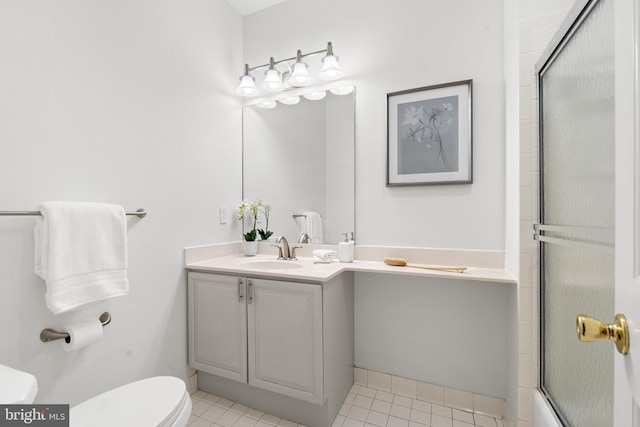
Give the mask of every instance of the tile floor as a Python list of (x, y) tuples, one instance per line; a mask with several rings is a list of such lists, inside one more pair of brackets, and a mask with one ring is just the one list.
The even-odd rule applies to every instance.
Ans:
[[(354, 384), (332, 427), (505, 427), (502, 420), (479, 414), (459, 410)], [(282, 419), (245, 406), (235, 402), (201, 391), (192, 394), (193, 406), (189, 427), (304, 427), (294, 422)]]

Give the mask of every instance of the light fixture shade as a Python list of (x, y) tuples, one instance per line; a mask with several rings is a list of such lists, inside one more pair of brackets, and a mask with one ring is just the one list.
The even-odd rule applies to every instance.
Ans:
[(322, 90), (324, 91), (317, 91), (305, 94), (302, 95), (307, 99), (312, 100), (320, 100), (326, 97), (326, 91)]
[(334, 55), (328, 55), (322, 58), (323, 65), (319, 74), (319, 78), (323, 80), (336, 80), (341, 78), (345, 75), (338, 63), (339, 58)]
[(297, 96), (286, 97), (288, 98), (279, 99), (278, 101), (286, 105), (294, 105), (300, 102), (300, 97), (298, 96)]
[[(333, 54), (333, 45), (328, 41), (326, 49), (303, 54), (299, 48), (295, 57), (276, 61), (274, 57), (270, 57), (267, 64), (250, 67), (248, 63), (244, 63), (244, 72), (240, 77), (241, 82), (235, 91), (239, 96), (252, 97), (266, 93), (273, 93), (295, 88), (301, 88), (318, 82), (317, 78), (328, 81), (341, 79), (344, 75), (339, 62), (339, 57)], [(317, 77), (309, 75), (308, 63), (303, 62), (304, 57), (313, 56), (324, 54), (321, 69)], [(261, 85), (260, 93), (250, 72), (267, 68), (264, 72), (265, 77)], [(324, 98), (326, 91), (316, 90), (304, 95), (306, 99), (315, 100)], [(275, 67), (285, 63), (287, 70), (283, 73)], [(336, 94), (335, 89), (330, 90)], [(314, 74), (316, 69), (314, 65)]]
[(280, 76), (280, 72), (274, 69), (270, 69), (265, 72), (265, 78), (263, 82), (262, 87), (265, 91), (270, 92), (277, 92), (283, 90), (283, 84)]
[(343, 86), (329, 89), (331, 93), (335, 94), (336, 95), (346, 95), (352, 93), (354, 89), (354, 85), (346, 85), (348, 86)]
[(258, 93), (255, 83), (255, 79), (251, 76), (246, 74), (240, 77), (241, 82), (237, 89), (236, 88), (236, 93), (241, 96), (248, 96), (246, 97), (256, 96)]
[(259, 103), (258, 102), (257, 106), (264, 109), (272, 109), (276, 107), (277, 105), (276, 101), (267, 101)]
[(289, 83), (293, 86), (298, 87), (302, 87), (307, 86), (310, 82), (310, 77), (307, 68), (307, 64), (298, 60), (294, 65), (292, 74), (289, 79)]

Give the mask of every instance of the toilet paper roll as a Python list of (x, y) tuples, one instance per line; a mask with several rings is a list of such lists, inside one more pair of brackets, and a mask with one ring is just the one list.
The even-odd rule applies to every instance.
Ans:
[(94, 343), (102, 338), (103, 331), (103, 327), (99, 319), (95, 318), (66, 325), (65, 326), (65, 330), (70, 336), (70, 341), (68, 344), (65, 340), (61, 340), (61, 345), (66, 352), (70, 352)]

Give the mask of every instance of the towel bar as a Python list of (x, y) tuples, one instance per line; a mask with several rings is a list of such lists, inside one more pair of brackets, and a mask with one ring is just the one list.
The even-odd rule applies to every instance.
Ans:
[[(40, 211), (0, 211), (0, 216), (38, 216), (42, 215)], [(139, 218), (144, 218), (147, 214), (144, 208), (140, 208), (133, 212), (126, 212), (126, 216), (136, 216)]]
[[(40, 336), (40, 340), (43, 342), (47, 342), (61, 339), (65, 339), (65, 343), (70, 343), (70, 337), (68, 333), (56, 331), (52, 329), (48, 328), (42, 330)], [(100, 321), (103, 327), (107, 325), (111, 322), (111, 317), (108, 312), (104, 312), (99, 318)]]

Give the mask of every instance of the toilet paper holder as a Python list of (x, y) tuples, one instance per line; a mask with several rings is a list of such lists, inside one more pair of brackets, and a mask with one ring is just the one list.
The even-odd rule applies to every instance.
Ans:
[[(61, 339), (65, 339), (65, 343), (70, 343), (70, 335), (65, 332), (60, 332), (49, 328), (41, 330), (40, 339), (43, 342), (47, 342)], [(111, 322), (111, 315), (107, 312), (103, 312), (99, 319), (103, 327), (107, 325)]]

